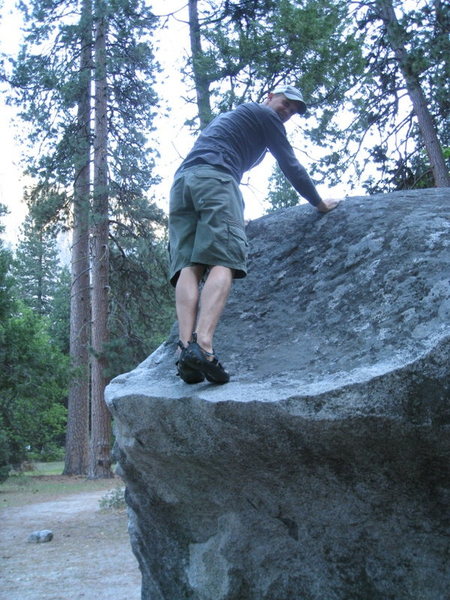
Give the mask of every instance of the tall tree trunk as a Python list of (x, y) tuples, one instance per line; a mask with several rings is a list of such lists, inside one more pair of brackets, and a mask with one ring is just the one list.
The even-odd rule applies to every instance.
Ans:
[(113, 476), (111, 469), (111, 417), (104, 400), (104, 392), (106, 385), (105, 371), (107, 364), (105, 346), (108, 340), (108, 310), (109, 266), (108, 240), (109, 234), (108, 207), (107, 142), (108, 129), (107, 114), (108, 95), (106, 73), (106, 46), (107, 20), (105, 2), (98, 0), (96, 8), (95, 61), (95, 121), (94, 166), (92, 265), (92, 362), (91, 371), (91, 446), (89, 470), (89, 478), (104, 478)]
[(70, 340), (70, 350), (72, 373), (70, 379), (68, 397), (68, 421), (67, 425), (64, 475), (86, 475), (88, 470), (89, 450), (89, 358), (90, 326), (91, 317), (90, 308), (89, 216), (90, 202), (90, 139), (92, 48), (92, 7), (91, 0), (83, 0), (81, 20), (81, 45), (78, 114), (78, 144), (75, 156), (75, 172), (73, 214), (73, 236), (71, 258)]
[(210, 92), (209, 90), (210, 82), (205, 70), (202, 60), (204, 56), (201, 41), (201, 33), (198, 12), (198, 5), (197, 0), (189, 0), (189, 24), (190, 40), (193, 70), (194, 80), (196, 92), (198, 112), (200, 124), (200, 128), (204, 129), (212, 119), (212, 113), (210, 103)]
[(404, 43), (406, 33), (398, 21), (393, 7), (392, 0), (376, 0), (381, 12), (381, 17), (386, 28), (388, 39), (405, 80), (409, 96), (411, 100), (429, 159), (436, 187), (450, 187), (450, 174), (445, 162), (442, 149), (418, 76), (411, 65), (411, 61)]
[(39, 315), (45, 315), (44, 302), (44, 296), (45, 296), (43, 287), (44, 285), (44, 247), (43, 234), (42, 230), (38, 230), (39, 247), (38, 245), (39, 251), (38, 259), (39, 263), (38, 269), (37, 292), (37, 311)]

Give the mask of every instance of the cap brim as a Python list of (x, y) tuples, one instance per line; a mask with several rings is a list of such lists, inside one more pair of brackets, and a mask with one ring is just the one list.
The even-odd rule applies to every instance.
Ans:
[(307, 110), (307, 105), (302, 101), (297, 98), (287, 94), (288, 93), (284, 92), (283, 93), (289, 100), (294, 101), (296, 102), (299, 108), (298, 108), (297, 112), (300, 114), (305, 114)]

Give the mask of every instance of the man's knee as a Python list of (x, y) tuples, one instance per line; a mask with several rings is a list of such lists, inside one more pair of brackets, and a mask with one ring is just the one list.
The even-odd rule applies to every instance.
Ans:
[(214, 265), (209, 268), (207, 278), (211, 278), (219, 280), (230, 281), (234, 278), (235, 270), (229, 267), (224, 266), (220, 265)]

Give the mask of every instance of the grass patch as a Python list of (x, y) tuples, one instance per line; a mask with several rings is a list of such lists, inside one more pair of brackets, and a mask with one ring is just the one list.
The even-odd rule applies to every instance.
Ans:
[(54, 463), (36, 463), (31, 470), (11, 475), (4, 483), (0, 484), (0, 508), (16, 506), (23, 506), (27, 504), (49, 501), (62, 496), (85, 492), (111, 490), (117, 487), (119, 478), (109, 479), (96, 479), (92, 480), (77, 476), (62, 476), (63, 462)]
[(62, 475), (64, 467), (64, 461), (60, 461), (58, 462), (34, 462), (30, 464), (31, 468), (28, 470), (24, 470), (22, 474), (29, 476)]

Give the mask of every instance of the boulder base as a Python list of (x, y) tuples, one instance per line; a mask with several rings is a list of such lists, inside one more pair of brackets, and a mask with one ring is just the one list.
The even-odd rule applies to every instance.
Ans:
[(142, 600), (447, 600), (450, 587), (450, 281), (450, 190), (426, 190), (366, 198), (351, 198), (325, 217), (302, 205), (249, 223), (250, 269), (247, 279), (237, 282), (216, 336), (217, 350), (233, 377), (228, 385), (184, 384), (174, 373), (175, 333), (137, 369), (112, 381), (107, 390), (107, 401), (116, 423), (116, 450), (127, 489), (131, 541), (143, 575)]

